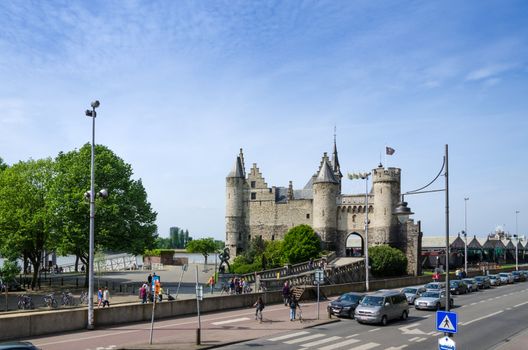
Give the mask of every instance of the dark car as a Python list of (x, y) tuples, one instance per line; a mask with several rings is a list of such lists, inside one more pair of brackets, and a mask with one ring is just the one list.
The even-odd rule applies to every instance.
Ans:
[(31, 343), (30, 342), (12, 341), (13, 342), (8, 342), (0, 343), (0, 350), (16, 350), (20, 349), (31, 350), (39, 350), (41, 349), (35, 346)]
[(527, 280), (526, 275), (521, 271), (513, 271), (512, 274), (514, 277), (514, 281), (517, 282), (522, 282)]
[(327, 311), (329, 316), (334, 315), (339, 316), (343, 316), (347, 317), (352, 318), (355, 310), (360, 301), (365, 295), (365, 294), (349, 292), (350, 293), (345, 293), (340, 296), (335, 300), (329, 303), (327, 307)]
[(480, 289), (487, 289), (491, 287), (491, 285), (490, 278), (487, 276), (477, 276), (473, 278), (477, 281), (477, 283)]
[(462, 280), (451, 280), (450, 283), (450, 292), (454, 294), (465, 294), (469, 292), (469, 288), (466, 283)]

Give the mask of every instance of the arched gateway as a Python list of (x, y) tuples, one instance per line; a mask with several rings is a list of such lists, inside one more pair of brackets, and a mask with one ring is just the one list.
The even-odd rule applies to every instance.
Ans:
[(353, 233), (348, 234), (347, 238), (346, 238), (345, 253), (347, 257), (360, 257), (364, 256), (364, 242), (363, 238), (360, 234), (356, 232), (351, 232)]

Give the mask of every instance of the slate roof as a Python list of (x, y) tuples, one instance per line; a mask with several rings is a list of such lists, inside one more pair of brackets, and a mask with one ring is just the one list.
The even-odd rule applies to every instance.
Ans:
[(326, 159), (325, 159), (321, 168), (314, 182), (315, 183), (339, 183), (335, 178), (335, 177), (330, 165)]
[(246, 177), (244, 175), (242, 161), (240, 156), (237, 156), (234, 166), (230, 173), (226, 176), (229, 178), (242, 178)]

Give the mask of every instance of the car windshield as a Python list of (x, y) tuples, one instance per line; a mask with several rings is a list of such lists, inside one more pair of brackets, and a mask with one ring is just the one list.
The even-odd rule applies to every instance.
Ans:
[(438, 284), (429, 284), (425, 287), (428, 289), (439, 289), (440, 287), (440, 285)]
[(429, 298), (438, 298), (440, 297), (440, 293), (436, 292), (426, 292), (422, 294), (422, 297)]
[(361, 305), (380, 306), (382, 306), (384, 298), (383, 297), (373, 296), (365, 296), (361, 301)]
[(357, 295), (345, 294), (339, 297), (337, 301), (347, 301), (351, 302), (356, 303), (361, 299), (361, 296)]
[(463, 280), (467, 283), (473, 284), (475, 281), (472, 279), (465, 279)]
[(500, 273), (499, 276), (504, 277), (508, 277), (508, 274), (504, 273)]
[(458, 286), (460, 282), (458, 281), (450, 281), (450, 285), (453, 286)]
[(402, 291), (402, 293), (412, 294), (416, 294), (417, 290), (416, 288), (404, 288)]

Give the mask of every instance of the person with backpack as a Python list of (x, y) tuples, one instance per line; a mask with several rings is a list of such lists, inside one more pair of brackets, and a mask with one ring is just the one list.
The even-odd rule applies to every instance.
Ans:
[(290, 321), (294, 321), (296, 318), (296, 310), (299, 306), (300, 307), (295, 295), (292, 295), (289, 302), (290, 312)]
[(288, 306), (290, 298), (290, 288), (289, 283), (290, 282), (286, 281), (282, 289), (283, 301), (285, 306)]

